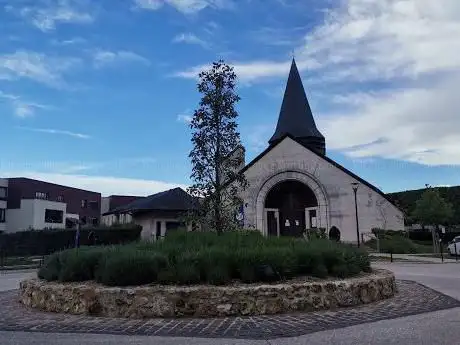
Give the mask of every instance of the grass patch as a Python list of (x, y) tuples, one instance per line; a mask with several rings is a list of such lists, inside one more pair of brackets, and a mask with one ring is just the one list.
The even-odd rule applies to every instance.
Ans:
[(225, 285), (237, 280), (247, 283), (282, 281), (298, 276), (333, 277), (350, 277), (365, 271), (370, 271), (370, 262), (367, 252), (351, 246), (326, 240), (316, 240), (307, 242), (303, 239), (287, 238), (267, 238), (254, 231), (235, 231), (219, 235), (208, 232), (177, 232), (156, 243), (141, 242), (132, 244), (107, 247), (88, 247), (67, 250), (51, 255), (39, 272), (39, 277), (49, 281), (78, 281), (93, 280), (109, 286), (126, 286), (153, 283), (185, 285), (202, 283), (217, 285)]

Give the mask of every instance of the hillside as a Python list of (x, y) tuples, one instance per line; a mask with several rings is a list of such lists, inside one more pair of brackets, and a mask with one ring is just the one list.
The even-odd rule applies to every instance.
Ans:
[[(425, 189), (422, 189), (405, 191), (393, 193), (388, 193), (387, 196), (398, 206), (404, 211), (407, 217), (406, 223), (409, 224), (413, 223), (410, 216), (415, 208), (416, 202), (421, 196)], [(456, 225), (460, 224), (460, 186), (455, 186), (451, 187), (437, 187), (442, 197), (453, 205), (455, 213), (451, 223)]]

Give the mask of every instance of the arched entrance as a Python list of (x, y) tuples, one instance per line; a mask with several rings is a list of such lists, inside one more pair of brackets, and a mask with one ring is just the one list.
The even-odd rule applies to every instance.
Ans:
[(335, 241), (339, 242), (341, 237), (341, 235), (340, 231), (336, 226), (332, 226), (329, 232), (329, 239)]
[(301, 237), (306, 228), (317, 227), (318, 207), (318, 202), (314, 192), (306, 185), (301, 182), (294, 180), (281, 181), (273, 187), (268, 193), (265, 200), (266, 224), (266, 230), (268, 235), (273, 236), (290, 236)]

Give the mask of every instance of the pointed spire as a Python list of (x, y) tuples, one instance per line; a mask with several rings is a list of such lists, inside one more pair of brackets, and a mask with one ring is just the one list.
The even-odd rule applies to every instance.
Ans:
[(319, 131), (316, 126), (313, 116), (302, 82), (296, 63), (294, 58), (293, 58), (283, 100), (275, 133), (269, 141), (270, 144), (273, 145), (286, 135), (290, 135), (312, 149), (320, 153), (325, 154), (325, 141), (324, 137)]

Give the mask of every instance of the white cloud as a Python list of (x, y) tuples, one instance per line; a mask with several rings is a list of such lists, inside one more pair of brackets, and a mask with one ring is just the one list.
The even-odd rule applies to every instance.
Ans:
[(178, 115), (177, 119), (180, 123), (181, 122), (188, 124), (191, 123), (192, 119), (193, 119), (192, 116), (188, 115), (186, 115), (181, 114), (179, 115)]
[(178, 114), (177, 117), (177, 121), (180, 122), (188, 124), (190, 124), (194, 116), (189, 114), (190, 111), (187, 110), (185, 113)]
[(81, 62), (78, 58), (50, 56), (32, 51), (18, 50), (15, 53), (0, 55), (0, 79), (14, 80), (15, 79), (26, 78), (54, 87), (59, 87), (65, 84), (63, 77), (64, 73), (68, 72)]
[(33, 116), (35, 113), (35, 109), (38, 108), (45, 108), (42, 105), (34, 103), (30, 103), (19, 101), (15, 101), (14, 103), (15, 111), (15, 115), (18, 117), (23, 118)]
[(174, 37), (173, 40), (174, 43), (185, 43), (194, 45), (198, 45), (204, 48), (209, 48), (209, 47), (208, 43), (201, 39), (197, 36), (191, 33), (181, 33)]
[(324, 131), (329, 148), (342, 150), (354, 157), (365, 157), (374, 156), (404, 160), (431, 165), (460, 164), (460, 148), (458, 144), (460, 140), (460, 118), (458, 114), (460, 103), (455, 87), (460, 83), (460, 77), (457, 75), (450, 78), (425, 87), (416, 87), (409, 89), (395, 89), (384, 93), (369, 95), (364, 98), (359, 93), (356, 98), (353, 94), (346, 96), (352, 106), (340, 112), (335, 111), (319, 118), (319, 125)]
[(115, 63), (126, 62), (134, 62), (141, 63), (146, 65), (150, 65), (150, 61), (146, 58), (133, 52), (127, 51), (115, 51), (99, 50), (94, 53), (93, 58), (95, 67), (102, 67), (115, 64)]
[(53, 40), (50, 42), (54, 45), (62, 46), (66, 46), (73, 45), (82, 44), (86, 43), (86, 39), (85, 39), (81, 37), (73, 37), (73, 38), (62, 40)]
[(40, 128), (22, 127), (18, 127), (18, 128), (23, 130), (37, 132), (50, 134), (54, 134), (68, 136), (80, 139), (87, 139), (91, 138), (89, 135), (81, 133), (65, 130), (54, 129), (46, 128)]
[(228, 8), (232, 8), (234, 5), (232, 0), (134, 0), (135, 6), (138, 8), (149, 10), (158, 10), (164, 6), (164, 5), (168, 5), (174, 7), (178, 11), (184, 14), (194, 14), (199, 12), (207, 8), (224, 9)]
[(19, 170), (17, 171), (0, 171), (0, 176), (7, 177), (18, 177), (18, 176), (36, 179), (58, 184), (92, 191), (99, 192), (104, 196), (115, 194), (120, 195), (134, 195), (145, 196), (178, 187), (185, 189), (188, 187), (184, 185), (176, 183), (161, 181), (142, 179), (135, 179), (106, 176), (95, 176), (75, 174), (64, 174)]
[(37, 109), (52, 109), (49, 106), (33, 102), (26, 101), (22, 100), (18, 95), (7, 94), (0, 91), (0, 99), (6, 99), (10, 104), (13, 109), (14, 113), (17, 117), (23, 118), (33, 116)]
[(86, 10), (85, 1), (77, 0), (38, 0), (29, 6), (19, 8), (11, 5), (6, 7), (7, 11), (12, 12), (22, 17), (43, 32), (48, 32), (54, 30), (57, 25), (66, 23), (69, 24), (85, 24), (92, 23), (95, 19), (93, 15)]
[[(460, 83), (460, 60), (457, 55), (460, 49), (460, 0), (341, 0), (338, 7), (326, 10), (324, 22), (305, 34), (303, 44), (296, 48), (296, 59), (301, 71), (308, 71), (310, 77), (326, 92), (324, 99), (315, 107), (320, 129), (324, 132), (329, 148), (342, 150), (353, 157), (378, 157), (391, 158), (431, 165), (448, 164), (460, 165), (460, 131), (460, 118), (458, 114), (460, 103), (457, 90)], [(241, 80), (253, 82), (268, 77), (287, 77), (288, 62), (266, 61), (235, 63), (235, 69)], [(176, 74), (182, 77), (193, 78), (206, 66), (199, 66)], [(332, 89), (349, 90), (350, 94), (338, 95), (332, 93)]]
[(241, 133), (248, 144), (248, 149), (253, 152), (259, 152), (263, 150), (267, 147), (269, 138), (273, 133), (276, 127), (269, 125), (256, 125), (258, 126), (251, 127)]
[(425, 0), (380, 0), (371, 2), (363, 0), (348, 0), (343, 7), (333, 12), (324, 25), (316, 29), (306, 37), (306, 46), (302, 56), (309, 58), (314, 57), (323, 62), (325, 79), (338, 82), (386, 81), (391, 85), (378, 93), (369, 91), (343, 96), (344, 110), (330, 113), (321, 122), (328, 140), (329, 147), (343, 150), (354, 157), (366, 157), (373, 156), (399, 159), (431, 165), (460, 164), (460, 134), (457, 130), (460, 126), (458, 112), (460, 101), (455, 90), (460, 82), (460, 61), (457, 56), (460, 46), (460, 3), (455, 0), (436, 2)]
[[(284, 77), (288, 74), (291, 63), (291, 60), (282, 62), (262, 61), (257, 61), (246, 63), (230, 63), (233, 67), (240, 81), (245, 82), (253, 82), (261, 79), (273, 77)], [(201, 65), (188, 69), (188, 70), (175, 73), (175, 76), (185, 78), (196, 79), (200, 72), (211, 67), (210, 65)], [(299, 70), (304, 70), (308, 68), (316, 68), (318, 63), (312, 60), (306, 60), (297, 63)]]

